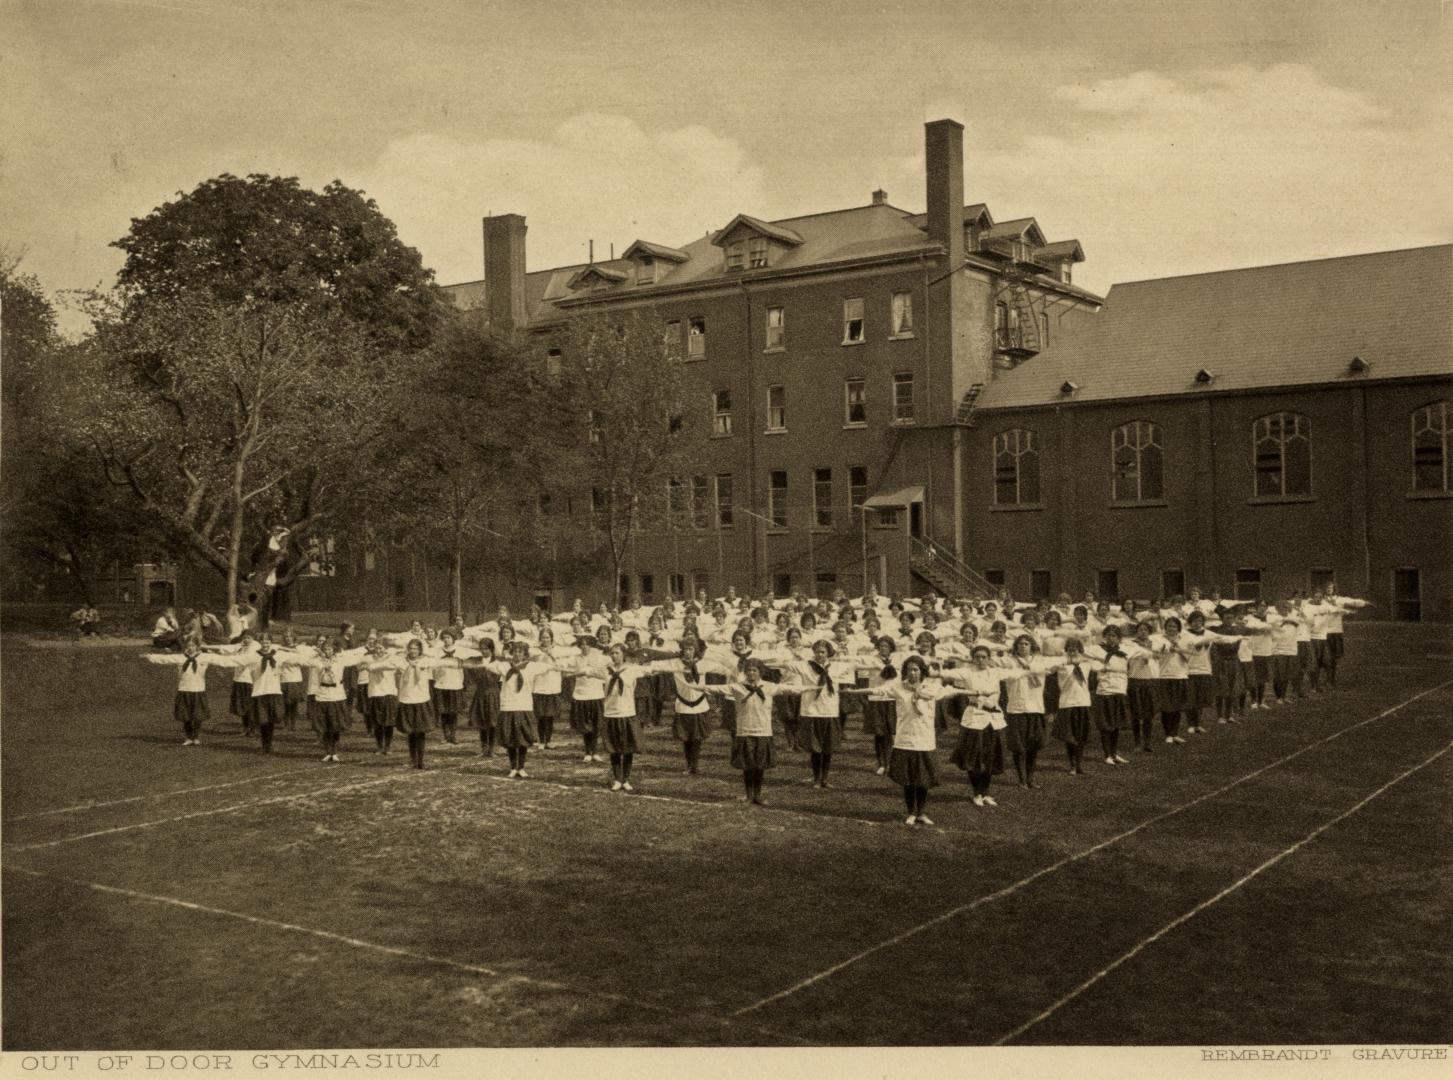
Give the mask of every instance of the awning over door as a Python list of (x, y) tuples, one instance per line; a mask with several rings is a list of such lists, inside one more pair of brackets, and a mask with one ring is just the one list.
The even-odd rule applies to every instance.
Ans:
[(889, 492), (876, 494), (869, 498), (862, 504), (865, 509), (885, 509), (904, 508), (914, 504), (921, 504), (924, 499), (924, 485), (915, 485)]

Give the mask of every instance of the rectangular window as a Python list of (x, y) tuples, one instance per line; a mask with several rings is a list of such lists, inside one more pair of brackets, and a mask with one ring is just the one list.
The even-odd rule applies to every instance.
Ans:
[(865, 466), (851, 466), (849, 470), (850, 490), (850, 508), (855, 511), (861, 507), (868, 497), (868, 487), (867, 470)]
[(828, 468), (815, 468), (813, 474), (814, 478), (813, 497), (814, 527), (821, 529), (831, 529), (833, 525), (832, 484), (832, 470)]
[(653, 284), (655, 280), (655, 263), (653, 258), (648, 256), (641, 256), (637, 264), (636, 277), (637, 284)]
[(669, 320), (665, 323), (664, 338), (668, 358), (680, 360), (682, 356), (682, 320)]
[(986, 569), (982, 572), (986, 582), (990, 585), (997, 588), (1002, 588), (1005, 584), (1006, 578), (1004, 569)]
[(692, 481), (692, 524), (695, 529), (702, 530), (708, 528), (710, 517), (710, 503), (708, 478), (704, 476), (693, 476)]
[(374, 550), (370, 548), (365, 550), (364, 555), (364, 571), (374, 571), (376, 566), (376, 556)]
[(768, 387), (767, 432), (781, 432), (786, 430), (785, 405), (785, 387), (778, 385)]
[(1326, 592), (1335, 591), (1334, 579), (1335, 575), (1333, 569), (1324, 567), (1314, 567), (1309, 572), (1309, 587), (1313, 590), (1322, 590)]
[(862, 343), (865, 339), (864, 302), (861, 298), (844, 299), (843, 306), (843, 319), (844, 325), (843, 344), (849, 344)]
[(1044, 349), (1048, 347), (1050, 343), (1050, 318), (1048, 312), (1044, 312), (1040, 314), (1041, 334), (1040, 348)]
[(1167, 598), (1185, 595), (1185, 582), (1184, 571), (1177, 569), (1171, 569), (1162, 571), (1161, 580), (1161, 598)]
[(690, 318), (688, 325), (687, 348), (688, 359), (700, 359), (706, 357), (707, 329), (705, 318), (699, 316)]
[(1421, 621), (1421, 595), (1420, 572), (1418, 568), (1400, 568), (1393, 571), (1393, 618), (1400, 621)]
[(865, 380), (861, 378), (846, 379), (844, 384), (845, 404), (845, 411), (844, 420), (845, 426), (866, 426)]
[(816, 596), (821, 597), (830, 597), (837, 587), (837, 576), (835, 572), (827, 571), (817, 571), (815, 577), (815, 583), (817, 587)]
[(692, 571), (692, 581), (693, 595), (699, 595), (705, 593), (709, 593), (709, 572), (704, 569), (697, 569)]
[(598, 414), (593, 408), (588, 411), (588, 439), (591, 444), (599, 444), (601, 440), (601, 432)]
[(898, 508), (885, 508), (877, 511), (877, 516), (876, 527), (881, 528), (898, 528), (900, 517)]
[(609, 508), (609, 496), (607, 491), (598, 487), (591, 487), (591, 499), (592, 513), (595, 519), (597, 527), (602, 527)]
[(562, 364), (562, 350), (556, 347), (548, 348), (546, 364), (547, 375), (552, 378), (557, 377), (561, 374)]
[(773, 594), (777, 597), (787, 597), (791, 595), (791, 575), (784, 573), (774, 574), (773, 583)]
[(1035, 601), (1043, 599), (1050, 599), (1052, 595), (1052, 578), (1051, 571), (1044, 569), (1030, 571), (1030, 598)]
[(713, 394), (713, 424), (712, 433), (714, 437), (730, 436), (733, 430), (732, 421), (732, 409), (731, 394), (729, 390), (716, 390)]
[(1262, 598), (1261, 585), (1261, 570), (1257, 568), (1238, 568), (1235, 575), (1235, 599), (1253, 601), (1258, 601)]
[(892, 332), (894, 337), (912, 336), (913, 324), (912, 293), (908, 292), (894, 292), (892, 296)]
[(914, 389), (914, 378), (912, 373), (896, 373), (893, 377), (893, 420), (898, 423), (912, 423), (915, 418)]
[(1102, 570), (1097, 571), (1097, 581), (1096, 596), (1101, 599), (1113, 599), (1120, 595), (1118, 579), (1118, 571), (1114, 569)]
[(754, 237), (748, 243), (748, 262), (750, 268), (761, 268), (768, 266), (769, 247), (768, 240), (764, 237)]
[(1009, 320), (1009, 309), (1007, 304), (1001, 301), (995, 303), (995, 339), (996, 347), (1001, 349), (1009, 347), (1010, 343)]
[(640, 578), (640, 592), (643, 597), (651, 597), (654, 592), (654, 580), (653, 575), (647, 574), (642, 574)]
[(726, 248), (726, 270), (731, 271), (740, 271), (744, 269), (745, 265), (747, 244), (745, 240), (740, 240), (728, 244)]
[(788, 527), (788, 473), (782, 470), (773, 470), (769, 474), (768, 500), (769, 498), (768, 516), (774, 529), (785, 531)]
[(670, 594), (674, 598), (680, 598), (684, 596), (686, 584), (685, 574), (673, 573), (668, 576)]
[(775, 306), (766, 308), (766, 349), (779, 349), (785, 347), (785, 311), (783, 307)]
[(716, 512), (717, 524), (719, 528), (730, 528), (733, 524), (732, 483), (732, 474), (717, 474), (716, 479)]

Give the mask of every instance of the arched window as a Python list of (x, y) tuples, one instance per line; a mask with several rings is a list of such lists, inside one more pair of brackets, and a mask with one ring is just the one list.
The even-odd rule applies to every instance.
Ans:
[(1255, 495), (1266, 497), (1311, 495), (1311, 458), (1310, 421), (1305, 415), (1281, 411), (1253, 421), (1252, 442)]
[(1164, 497), (1163, 475), (1164, 469), (1163, 450), (1158, 426), (1150, 422), (1137, 420), (1115, 427), (1111, 433), (1112, 469), (1112, 501), (1117, 502), (1159, 501)]
[(1411, 432), (1413, 463), (1413, 490), (1420, 492), (1450, 492), (1450, 468), (1449, 402), (1439, 401), (1421, 407), (1411, 413)]
[(1039, 504), (1040, 500), (1040, 479), (1039, 442), (1035, 432), (1022, 429), (1011, 429), (995, 435), (993, 444), (995, 505)]

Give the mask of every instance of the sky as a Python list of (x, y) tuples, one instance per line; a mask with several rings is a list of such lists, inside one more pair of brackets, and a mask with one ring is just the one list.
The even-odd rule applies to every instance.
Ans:
[[(924, 208), (923, 122), (949, 116), (965, 124), (966, 202), (985, 201), (997, 220), (1033, 215), (1050, 240), (1079, 238), (1087, 254), (1075, 282), (1102, 292), (1116, 282), (1453, 241), (1453, 4), (1445, 0), (1097, 0), (830, 2), (552, 0), (0, 0), (0, 246), (52, 292), (110, 286), (123, 254), (109, 245), (150, 210), (220, 172), (290, 174), (317, 188), (336, 178), (371, 195), (444, 284), (481, 277), (481, 216), (512, 211), (527, 216), (530, 270), (584, 261), (590, 239), (599, 258), (640, 238), (680, 246), (743, 212), (770, 219), (864, 204), (879, 186), (897, 207)], [(62, 313), (70, 333), (85, 327), (78, 311)]]

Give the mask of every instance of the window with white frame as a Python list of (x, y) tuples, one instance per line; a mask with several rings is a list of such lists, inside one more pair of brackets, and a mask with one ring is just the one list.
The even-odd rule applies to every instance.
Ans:
[(1302, 414), (1280, 412), (1259, 418), (1253, 422), (1252, 439), (1255, 496), (1262, 497), (1307, 496), (1311, 494), (1311, 461), (1310, 420)]
[(1112, 500), (1119, 503), (1157, 501), (1164, 496), (1163, 480), (1164, 460), (1159, 428), (1151, 422), (1136, 420), (1116, 427), (1111, 431), (1112, 469)]
[(768, 514), (773, 530), (786, 530), (788, 526), (788, 473), (784, 470), (774, 470), (769, 473), (768, 502)]
[(713, 392), (712, 400), (713, 410), (713, 424), (712, 433), (714, 437), (730, 436), (733, 430), (732, 417), (732, 406), (731, 391), (724, 389), (720, 389)]
[(993, 445), (994, 483), (994, 504), (1002, 506), (1011, 505), (1036, 505), (1040, 503), (1040, 458), (1037, 432), (1025, 429), (1009, 429), (994, 436)]
[(1449, 402), (1439, 401), (1423, 406), (1411, 414), (1411, 426), (1413, 469), (1413, 491), (1418, 492), (1450, 492), (1450, 468)]
[(896, 423), (912, 423), (915, 418), (914, 387), (914, 377), (912, 373), (899, 372), (893, 375), (893, 418)]
[(866, 426), (866, 401), (865, 380), (861, 378), (849, 378), (844, 383), (844, 399), (845, 409), (844, 420), (845, 426), (856, 427)]
[(785, 309), (779, 305), (766, 308), (766, 349), (779, 349), (785, 347)]
[(865, 339), (864, 303), (863, 298), (850, 298), (843, 301), (843, 344), (861, 344)]
[(832, 468), (814, 468), (813, 500), (814, 526), (819, 529), (829, 529), (833, 528), (832, 475)]
[(913, 332), (913, 319), (912, 296), (911, 292), (904, 291), (892, 293), (891, 318), (891, 334), (896, 337), (911, 336)]
[(706, 354), (707, 334), (706, 318), (700, 316), (689, 318), (687, 338), (687, 354), (689, 358), (694, 359), (704, 358)]
[(769, 244), (767, 239), (763, 237), (752, 237), (748, 243), (748, 264), (750, 268), (762, 268), (767, 266), (769, 261)]
[(768, 386), (767, 419), (766, 431), (771, 432), (782, 432), (787, 430), (785, 411), (786, 407), (786, 396), (785, 387), (781, 385)]
[(740, 271), (745, 269), (747, 253), (747, 241), (743, 239), (728, 243), (725, 249), (726, 269), (730, 271)]

